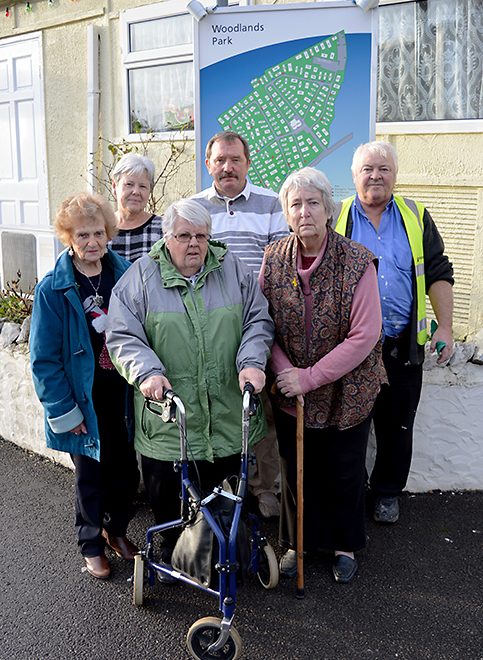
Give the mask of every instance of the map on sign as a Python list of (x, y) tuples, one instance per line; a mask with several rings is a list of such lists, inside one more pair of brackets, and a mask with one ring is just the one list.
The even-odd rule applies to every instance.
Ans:
[(194, 26), (195, 93), (196, 190), (202, 190), (212, 186), (212, 179), (205, 165), (204, 151), (211, 137), (222, 130), (234, 130), (246, 138), (250, 148), (251, 164), (248, 176), (253, 184), (278, 192), (287, 175), (305, 166), (311, 166), (326, 174), (332, 186), (334, 199), (341, 200), (355, 193), (350, 164), (357, 145), (374, 139), (377, 66), (377, 11), (364, 12), (350, 0), (335, 0), (315, 3), (219, 7)]
[(347, 49), (345, 31), (340, 31), (265, 70), (263, 75), (251, 81), (252, 91), (219, 115), (217, 119), (224, 130), (233, 130), (243, 135), (249, 143), (252, 163), (249, 172), (250, 179), (254, 184), (269, 188), (278, 192), (287, 175), (291, 172), (305, 166), (313, 166), (352, 138), (351, 132), (332, 145), (330, 139), (330, 129), (336, 113), (336, 99), (343, 86), (347, 59)]

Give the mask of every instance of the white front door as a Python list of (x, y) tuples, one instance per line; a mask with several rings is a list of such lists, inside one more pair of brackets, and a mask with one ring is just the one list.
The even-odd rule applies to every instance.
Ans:
[[(40, 32), (16, 38), (0, 40), (0, 139), (1, 145), (0, 172), (0, 263), (3, 283), (19, 269), (28, 272), (30, 278), (41, 274), (43, 257), (52, 243), (52, 232), (49, 225), (47, 175), (45, 151), (45, 126), (42, 71), (42, 43)], [(12, 254), (13, 247), (18, 255)]]

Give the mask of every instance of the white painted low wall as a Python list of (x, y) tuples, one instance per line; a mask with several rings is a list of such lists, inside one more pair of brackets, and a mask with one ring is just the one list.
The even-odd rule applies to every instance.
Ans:
[(38, 400), (33, 387), (29, 362), (29, 352), (26, 344), (10, 346), (0, 351), (0, 436), (12, 442), (25, 449), (47, 457), (52, 460), (72, 468), (72, 463), (70, 457), (67, 453), (54, 451), (46, 448), (45, 444), (43, 408)]
[[(422, 395), (415, 422), (413, 457), (407, 488), (410, 492), (427, 492), (433, 490), (483, 490), (483, 367), (467, 362), (456, 375), (447, 367), (439, 367), (424, 371)], [(368, 466), (373, 464), (375, 449), (375, 440), (371, 434), (368, 452)]]
[(483, 366), (467, 362), (457, 374), (446, 368), (439, 368), (425, 372), (422, 401), (418, 410), (417, 423), (417, 432), (411, 473), (408, 483), (408, 490), (423, 491), (438, 488), (444, 490), (461, 489), (483, 489)]
[[(483, 367), (468, 362), (459, 365), (455, 371), (450, 368), (433, 368), (428, 360), (429, 369), (425, 371), (422, 397), (415, 424), (413, 463), (407, 487), (410, 492), (425, 492), (436, 489), (447, 490), (483, 489)], [(64, 465), (71, 467), (70, 457), (64, 453), (45, 449), (43, 413), (33, 388), (26, 344), (0, 350), (0, 436), (28, 450), (38, 453)], [(368, 463), (373, 462), (374, 446), (372, 437), (369, 448)]]

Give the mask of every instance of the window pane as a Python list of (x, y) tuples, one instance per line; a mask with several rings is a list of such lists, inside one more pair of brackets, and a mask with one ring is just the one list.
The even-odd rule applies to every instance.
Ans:
[(190, 14), (183, 14), (185, 15), (173, 16), (130, 24), (130, 52), (137, 52), (145, 50), (191, 44), (192, 40), (192, 23)]
[(192, 62), (156, 66), (129, 70), (129, 83), (131, 126), (131, 132), (162, 131), (189, 129), (193, 128), (194, 109), (193, 104), (193, 66)]
[(379, 7), (379, 63), (377, 121), (409, 121), (483, 118), (483, 92), (481, 72), (483, 67), (483, 0), (429, 0), (421, 2), (412, 2)]

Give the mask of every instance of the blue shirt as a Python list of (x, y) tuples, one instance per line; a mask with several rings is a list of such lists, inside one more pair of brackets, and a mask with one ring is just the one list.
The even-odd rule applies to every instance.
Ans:
[(383, 212), (378, 230), (376, 230), (365, 213), (357, 195), (352, 208), (353, 228), (351, 238), (367, 247), (378, 258), (378, 280), (383, 322), (384, 336), (395, 337), (400, 335), (410, 322), (413, 297), (412, 255), (407, 235), (401, 215), (393, 197)]

